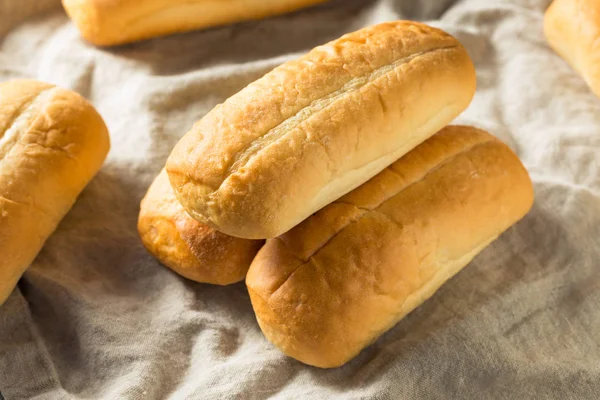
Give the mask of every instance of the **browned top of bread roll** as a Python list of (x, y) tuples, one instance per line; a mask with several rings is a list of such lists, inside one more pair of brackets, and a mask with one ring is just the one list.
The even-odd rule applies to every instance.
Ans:
[(63, 6), (70, 17), (77, 26), (83, 37), (92, 43), (103, 46), (122, 44), (163, 35), (187, 31), (253, 19), (257, 19), (293, 11), (326, 1), (320, 0), (191, 0), (62, 0)]
[(169, 183), (167, 173), (163, 170), (156, 178), (142, 201), (138, 224), (138, 230), (144, 246), (164, 264), (179, 274), (194, 281), (219, 285), (227, 285), (243, 280), (252, 260), (265, 241), (234, 238), (221, 233), (191, 218), (178, 202)]
[(469, 127), (454, 126), (446, 128), (354, 191), (324, 208), (284, 235), (268, 241), (252, 263), (246, 281), (259, 324), (268, 338), (287, 354), (305, 363), (321, 367), (336, 367), (347, 361), (434, 293), (447, 279), (456, 273), (502, 232), (526, 214), (533, 202), (532, 184), (526, 171), (514, 153), (505, 145), (485, 132)]
[(544, 32), (549, 43), (553, 49), (573, 67), (576, 71), (580, 73), (598, 97), (600, 94), (600, 49), (597, 45), (600, 37), (600, 0), (554, 0), (546, 12), (544, 20)]
[(0, 304), (9, 295), (21, 275), (33, 260), (48, 237), (71, 207), (79, 194), (101, 166), (109, 150), (109, 138), (107, 129), (102, 119), (91, 104), (78, 94), (46, 83), (30, 80), (15, 80), (0, 84)]
[(472, 63), (465, 50), (456, 39), (440, 30), (416, 22), (400, 21), (377, 25), (344, 36), (337, 40), (316, 48), (298, 60), (283, 64), (212, 110), (188, 132), (175, 148), (167, 163), (167, 170), (179, 201), (193, 217), (231, 235), (251, 238), (272, 237), (284, 232), (330, 202), (360, 185), (448, 123), (469, 104), (475, 89), (475, 75)]

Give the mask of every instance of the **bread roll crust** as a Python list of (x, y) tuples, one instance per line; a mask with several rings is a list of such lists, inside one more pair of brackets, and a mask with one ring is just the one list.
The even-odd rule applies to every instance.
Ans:
[(528, 174), (518, 159), (508, 147), (485, 132), (469, 127), (454, 126), (446, 128), (357, 189), (326, 207), (284, 235), (268, 241), (252, 263), (246, 282), (259, 325), (268, 339), (288, 355), (310, 365), (327, 368), (340, 366), (352, 358), (431, 295), (501, 233), (527, 213), (533, 203), (533, 189)]
[(199, 282), (220, 285), (226, 285), (242, 281), (245, 277), (251, 262), (264, 242), (260, 240), (248, 240), (231, 237), (216, 231), (190, 217), (176, 199), (170, 184), (165, 169), (156, 178), (142, 202), (138, 223), (138, 230), (144, 246), (163, 264), (188, 279)]
[(400, 21), (378, 25), (355, 32), (313, 50), (302, 58), (282, 65), (219, 105), (195, 125), (176, 146), (167, 163), (167, 171), (178, 198), (191, 216), (229, 235), (250, 238), (270, 238), (285, 232), (319, 209), (363, 183), (447, 124), (468, 106), (475, 91), (475, 72), (467, 52), (455, 38), (437, 29), (415, 22)]
[(600, 2), (596, 0), (554, 0), (545, 13), (544, 24), (544, 32), (550, 46), (582, 76), (595, 94), (600, 98)]
[(248, 20), (257, 19), (290, 12), (326, 1), (326, 0), (198, 0), (191, 1), (186, 0), (62, 0), (64, 8), (79, 30), (84, 38), (95, 45), (104, 46), (118, 45), (170, 34), (205, 28)]
[(106, 126), (98, 113), (85, 99), (73, 92), (40, 82), (28, 80), (16, 80), (0, 84), (0, 304), (6, 299), (25, 270), (31, 263), (49, 236), (74, 203), (77, 197), (101, 166), (109, 150), (109, 138)]

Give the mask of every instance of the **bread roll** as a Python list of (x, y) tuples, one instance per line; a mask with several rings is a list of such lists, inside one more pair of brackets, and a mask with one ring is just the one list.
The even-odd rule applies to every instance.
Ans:
[(268, 241), (252, 263), (247, 278), (247, 285), (258, 322), (267, 338), (288, 355), (305, 363), (324, 368), (336, 367), (345, 363), (432, 295), (441, 285), (458, 272), (494, 239), (528, 212), (533, 202), (532, 184), (526, 171), (514, 153), (505, 145), (488, 134), (474, 128), (455, 126), (446, 128), (357, 189), (326, 207), (284, 235)]
[(289, 12), (320, 3), (327, 0), (198, 0), (191, 1), (187, 0), (62, 0), (64, 8), (85, 39), (96, 45), (105, 46), (122, 44), (164, 35), (227, 24), (247, 20), (257, 19)]
[(600, 49), (597, 45), (600, 38), (600, 0), (555, 0), (546, 11), (544, 22), (544, 29), (546, 37), (551, 47), (577, 71), (585, 80), (595, 94), (600, 97)]
[(86, 100), (74, 92), (31, 80), (17, 80), (0, 84), (0, 304), (4, 302), (25, 270), (32, 262), (44, 243), (73, 204), (80, 193), (100, 168), (109, 150), (109, 138), (106, 126), (98, 113)]
[(143, 243), (152, 254), (165, 265), (184, 277), (198, 282), (222, 285), (228, 285), (244, 279), (251, 262), (264, 242), (234, 238), (218, 232), (191, 218), (178, 202), (169, 183), (167, 173), (163, 170), (155, 180), (141, 204), (138, 226), (138, 230)]
[(447, 124), (469, 105), (475, 90), (475, 71), (467, 52), (455, 38), (439, 30), (420, 23), (401, 21), (378, 25), (355, 32), (315, 49), (298, 60), (283, 64), (212, 110), (187, 133), (177, 145), (168, 160), (167, 170), (178, 199), (191, 216), (226, 234), (250, 239), (269, 238), (282, 234), (318, 210), (366, 181)]

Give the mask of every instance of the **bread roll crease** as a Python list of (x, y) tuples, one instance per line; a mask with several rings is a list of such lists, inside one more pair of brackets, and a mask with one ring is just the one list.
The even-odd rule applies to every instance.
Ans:
[(358, 188), (319, 211), (288, 232), (267, 242), (252, 263), (246, 281), (258, 322), (268, 339), (288, 355), (310, 365), (326, 368), (341, 366), (428, 298), (445, 282), (457, 273), (490, 243), (527, 213), (533, 203), (533, 189), (528, 174), (514, 153), (505, 145), (485, 132), (470, 127), (452, 126), (444, 129)]
[(192, 217), (229, 235), (247, 238), (264, 238), (275, 237), (296, 225), (311, 214), (363, 183), (446, 125), (469, 105), (475, 89), (475, 72), (469, 56), (457, 40), (444, 32), (418, 23), (400, 21), (367, 28), (316, 48), (301, 59), (283, 64), (212, 110), (187, 133), (174, 149), (167, 163), (167, 172), (180, 202)]
[(80, 193), (100, 168), (109, 150), (109, 136), (104, 122), (93, 106), (76, 93), (41, 82), (26, 80), (16, 80), (0, 84), (0, 304), (6, 299), (23, 273), (33, 260), (60, 221), (72, 206)]

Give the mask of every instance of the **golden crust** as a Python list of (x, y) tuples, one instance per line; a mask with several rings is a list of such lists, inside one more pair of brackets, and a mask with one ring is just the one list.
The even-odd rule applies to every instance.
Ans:
[(483, 131), (468, 127), (453, 126), (444, 129), (359, 188), (321, 210), (284, 235), (268, 241), (252, 263), (246, 281), (258, 322), (268, 339), (288, 355), (310, 365), (327, 368), (344, 364), (434, 293), (443, 283), (455, 274), (489, 243), (528, 212), (533, 202), (533, 189), (529, 176), (517, 157), (507, 146)]
[(600, 2), (596, 0), (555, 0), (546, 11), (544, 21), (544, 33), (551, 47), (577, 71), (585, 80), (595, 94), (600, 98)]
[(258, 19), (294, 11), (302, 8), (321, 3), (327, 0), (231, 0), (224, 2), (220, 0), (62, 0), (64, 8), (85, 39), (94, 44), (104, 46), (123, 44), (159, 36), (205, 28), (248, 20)]
[(298, 60), (283, 64), (212, 110), (188, 132), (175, 148), (167, 163), (167, 171), (178, 198), (191, 216), (229, 235), (248, 238), (270, 238), (285, 232), (319, 209), (363, 183), (447, 124), (468, 106), (475, 91), (475, 72), (468, 54), (455, 38), (439, 30), (420, 23), (401, 21), (378, 25), (355, 32), (315, 49)]
[(109, 136), (104, 122), (93, 106), (76, 93), (44, 83), (30, 80), (16, 80), (0, 84), (0, 255), (0, 304), (6, 299), (25, 270), (31, 263), (47, 239), (73, 204), (80, 193), (100, 168), (109, 150)]
[(178, 202), (169, 183), (167, 173), (163, 170), (150, 187), (146, 196), (142, 201), (138, 224), (138, 230), (144, 246), (165, 265), (184, 277), (199, 282), (221, 285), (226, 285), (238, 282), (244, 279), (252, 260), (265, 241), (234, 238), (216, 231), (190, 217)]

